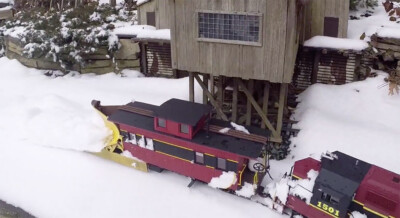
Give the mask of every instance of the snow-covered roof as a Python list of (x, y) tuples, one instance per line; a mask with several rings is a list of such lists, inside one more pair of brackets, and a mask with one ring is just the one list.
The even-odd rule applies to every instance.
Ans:
[(353, 39), (337, 38), (333, 37), (321, 36), (316, 36), (304, 42), (304, 46), (309, 47), (321, 48), (325, 48), (341, 50), (350, 50), (361, 51), (369, 47), (368, 43), (366, 41)]
[(137, 4), (136, 2), (137, 6), (140, 6), (151, 1), (152, 0), (137, 0)]
[(170, 29), (156, 29), (155, 27), (147, 25), (131, 25), (133, 26), (129, 26), (117, 27), (114, 31), (114, 33), (120, 36), (132, 36), (132, 38), (143, 39), (153, 39), (170, 41), (171, 40), (171, 36)]
[(393, 27), (383, 27), (377, 31), (377, 35), (380, 37), (393, 38), (400, 39), (400, 30), (397, 26), (397, 28)]

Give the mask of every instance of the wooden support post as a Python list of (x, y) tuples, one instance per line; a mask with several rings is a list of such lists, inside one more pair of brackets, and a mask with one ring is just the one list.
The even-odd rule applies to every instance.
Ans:
[[(265, 83), (263, 97), (263, 112), (267, 117), (268, 115), (268, 106), (269, 102), (270, 88), (270, 84), (267, 80)], [(261, 122), (261, 128), (265, 129), (266, 127), (265, 123), (263, 122)]]
[(321, 54), (322, 51), (320, 50), (316, 50), (315, 53), (313, 67), (313, 69), (311, 77), (311, 84), (315, 84), (317, 81), (319, 66), (319, 65)]
[[(246, 125), (251, 125), (252, 111), (252, 106), (251, 102), (249, 98), (247, 98), (246, 116)], [(248, 91), (250, 92), (251, 96), (253, 96), (254, 86), (254, 80), (249, 80), (248, 83)]]
[(211, 88), (210, 86), (211, 93), (214, 97), (215, 91), (215, 82), (214, 77), (215, 76), (211, 75), (210, 82)]
[(227, 121), (228, 121), (228, 119), (226, 115), (223, 112), (221, 107), (219, 107), (219, 105), (215, 99), (209, 91), (208, 89), (202, 81), (198, 75), (194, 75), (194, 77), (201, 87), (208, 97), (210, 102), (214, 108), (215, 108), (218, 115), (222, 120)]
[(271, 132), (272, 134), (271, 141), (279, 143), (282, 141), (280, 134), (280, 133), (277, 132), (267, 117), (263, 112), (263, 111), (249, 91), (245, 85), (241, 80), (238, 80), (239, 86), (242, 87), (243, 92), (245, 93), (247, 98), (250, 99), (251, 103), (266, 125)]
[(283, 117), (284, 109), (286, 105), (286, 101), (288, 89), (288, 84), (282, 83), (280, 88), (279, 105), (278, 111), (277, 126), (276, 131), (280, 134), (282, 130), (283, 122)]
[(189, 100), (190, 102), (194, 102), (194, 74), (193, 72), (189, 72)]
[(147, 59), (147, 55), (146, 46), (145, 44), (140, 42), (139, 44), (140, 48), (140, 63), (141, 67), (140, 65), (141, 71), (145, 74), (143, 75), (149, 76), (147, 70), (148, 72)]
[(236, 81), (240, 78), (234, 78), (233, 81), (233, 91), (232, 108), (232, 121), (235, 122), (237, 121), (238, 115), (238, 81)]
[[(205, 74), (204, 76), (203, 74), (203, 82), (206, 87), (207, 87), (207, 91), (208, 91), (209, 83), (209, 76), (210, 78), (209, 74)], [(208, 97), (205, 90), (203, 90), (203, 104), (207, 104), (208, 102)]]
[(224, 94), (223, 79), (223, 77), (221, 76), (219, 76), (218, 81), (218, 94), (217, 98), (219, 107), (222, 108), (223, 102), (224, 102), (223, 98)]

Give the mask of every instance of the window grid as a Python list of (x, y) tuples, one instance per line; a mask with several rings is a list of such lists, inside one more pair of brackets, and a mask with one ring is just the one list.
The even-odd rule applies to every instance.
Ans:
[(216, 39), (238, 41), (251, 42), (259, 42), (260, 22), (260, 16), (254, 15), (225, 14), (217, 13), (211, 13), (199, 12), (198, 16), (199, 34), (200, 39), (201, 38)]

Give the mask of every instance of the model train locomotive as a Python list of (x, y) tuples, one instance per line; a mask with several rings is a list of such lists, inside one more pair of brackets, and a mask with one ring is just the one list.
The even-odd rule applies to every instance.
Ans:
[[(253, 127), (242, 127), (235, 124), (211, 118), (211, 106), (175, 99), (171, 99), (159, 106), (136, 102), (121, 106), (101, 106), (97, 100), (91, 103), (104, 117), (108, 126), (113, 130), (113, 137), (108, 145), (98, 155), (143, 171), (151, 170), (159, 172), (167, 170), (181, 174), (192, 179), (191, 185), (196, 181), (207, 183), (214, 187), (249, 198), (256, 196), (260, 199), (271, 198), (265, 191), (261, 183), (269, 168), (268, 141), (269, 133), (264, 129)], [(312, 190), (304, 190), (310, 193), (312, 197), (307, 201), (301, 194), (288, 191), (286, 199), (269, 199), (269, 204), (262, 200), (256, 201), (289, 214), (300, 214), (307, 217), (348, 217), (351, 211), (363, 212), (370, 217), (385, 217), (389, 218), (400, 217), (400, 176), (394, 173), (356, 159), (340, 152), (335, 152), (328, 156), (323, 156), (321, 162), (310, 158), (295, 162), (291, 175), (292, 179), (307, 181), (309, 171), (319, 172)], [(287, 190), (294, 189), (293, 184), (287, 182)]]

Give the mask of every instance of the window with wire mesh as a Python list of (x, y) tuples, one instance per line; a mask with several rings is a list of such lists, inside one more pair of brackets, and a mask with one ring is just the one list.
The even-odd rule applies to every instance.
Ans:
[(198, 17), (198, 27), (199, 38), (208, 39), (215, 39), (236, 41), (251, 42), (259, 42), (260, 38), (260, 16), (256, 15), (233, 14), (211, 13), (207, 13), (199, 12)]

